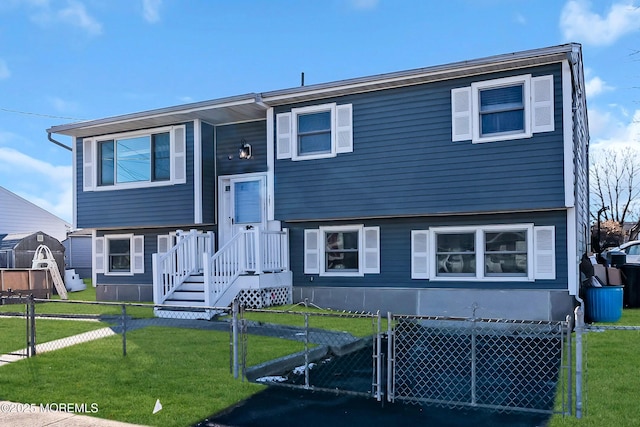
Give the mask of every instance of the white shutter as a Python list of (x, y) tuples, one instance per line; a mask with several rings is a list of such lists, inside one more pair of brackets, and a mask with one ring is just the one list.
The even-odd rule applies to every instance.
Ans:
[(105, 237), (96, 237), (94, 241), (94, 263), (95, 273), (105, 273), (105, 263), (106, 259), (105, 252)]
[(178, 184), (182, 183), (186, 183), (186, 131), (184, 126), (173, 127), (172, 133), (173, 140), (171, 157), (172, 161), (172, 169), (171, 173), (173, 182)]
[(428, 256), (429, 230), (411, 230), (411, 279), (429, 279), (429, 260)]
[(133, 236), (132, 243), (132, 264), (131, 269), (132, 273), (136, 274), (140, 273), (144, 273), (144, 236)]
[(363, 256), (364, 254), (363, 273), (366, 274), (380, 274), (380, 227), (364, 227), (363, 231), (364, 235), (364, 249)]
[(553, 75), (535, 77), (531, 79), (532, 105), (532, 132), (549, 132), (554, 130), (554, 94)]
[(353, 135), (352, 104), (347, 104), (343, 105), (338, 105), (336, 108), (336, 153), (344, 153), (353, 152)]
[(163, 254), (168, 252), (172, 245), (171, 244), (171, 235), (167, 234), (168, 235), (158, 235), (157, 238), (157, 253), (159, 254)]
[(534, 272), (536, 280), (553, 280), (556, 278), (555, 263), (555, 227), (551, 226), (536, 226), (534, 229)]
[(304, 230), (304, 274), (319, 274), (320, 272), (319, 260), (320, 256), (320, 230)]
[(281, 113), (276, 115), (276, 147), (277, 159), (287, 159), (292, 157), (292, 134), (291, 136), (292, 128), (291, 123), (292, 117), (292, 113)]
[(83, 191), (91, 191), (95, 188), (94, 181), (94, 170), (93, 139), (84, 139), (83, 142), (83, 167), (82, 171), (83, 175)]
[(451, 91), (452, 113), (452, 141), (472, 140), (472, 118), (473, 110), (471, 100), (471, 87), (466, 87), (462, 88), (454, 89)]

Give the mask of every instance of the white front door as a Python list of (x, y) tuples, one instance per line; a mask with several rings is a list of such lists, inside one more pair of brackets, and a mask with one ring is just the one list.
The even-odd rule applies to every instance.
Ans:
[(244, 175), (219, 177), (219, 202), (218, 206), (219, 212), (219, 248), (227, 242), (240, 230), (248, 227), (265, 228), (267, 215), (266, 190), (266, 174), (248, 174)]

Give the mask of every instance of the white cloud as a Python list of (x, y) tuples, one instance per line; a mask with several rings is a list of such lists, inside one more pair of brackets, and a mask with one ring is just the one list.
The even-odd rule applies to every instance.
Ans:
[(521, 13), (517, 13), (515, 16), (515, 22), (518, 24), (522, 25), (526, 25), (527, 23), (527, 21), (525, 17)]
[(609, 85), (599, 77), (596, 76), (587, 80), (585, 83), (586, 94), (588, 99), (590, 99), (602, 93), (610, 91), (614, 89), (613, 87)]
[(640, 110), (636, 110), (632, 118), (625, 122), (616, 119), (609, 113), (603, 113), (594, 109), (589, 109), (589, 124), (591, 140), (591, 148), (593, 152), (603, 148), (610, 148), (621, 149), (628, 146), (638, 148), (640, 144)]
[(66, 0), (63, 6), (57, 6), (62, 2), (55, 2), (55, 6), (51, 0), (21, 0), (21, 3), (29, 7), (31, 11), (30, 16), (31, 20), (42, 27), (53, 28), (61, 24), (73, 26), (84, 30), (90, 35), (101, 35), (103, 30), (102, 24), (87, 11), (85, 4), (77, 0)]
[(58, 97), (50, 97), (49, 102), (53, 107), (57, 111), (61, 113), (66, 113), (73, 112), (77, 110), (77, 104), (71, 101), (68, 101)]
[(150, 23), (154, 23), (160, 21), (160, 9), (162, 5), (162, 0), (143, 0), (143, 16), (146, 21)]
[(627, 2), (619, 2), (612, 5), (605, 17), (591, 11), (591, 3), (585, 0), (572, 0), (567, 2), (561, 13), (560, 26), (566, 40), (580, 42), (593, 45), (609, 45), (625, 35), (640, 30), (640, 8)]
[(57, 15), (61, 21), (82, 28), (92, 35), (98, 35), (102, 33), (102, 24), (99, 22), (88, 13), (83, 3), (77, 1), (69, 0), (67, 7), (62, 9), (57, 12)]
[(363, 10), (367, 10), (376, 8), (379, 2), (379, 0), (350, 0), (351, 6), (356, 9)]
[[(10, 190), (65, 220), (70, 221), (72, 214), (72, 166), (56, 166), (42, 160), (34, 158), (14, 149), (4, 146), (0, 146), (0, 182), (6, 181), (11, 183)], [(4, 139), (13, 137), (9, 134), (0, 134), (0, 142)], [(19, 176), (19, 180), (14, 179)]]
[(6, 63), (7, 62), (2, 59), (0, 59), (0, 80), (6, 79), (10, 77), (11, 73)]

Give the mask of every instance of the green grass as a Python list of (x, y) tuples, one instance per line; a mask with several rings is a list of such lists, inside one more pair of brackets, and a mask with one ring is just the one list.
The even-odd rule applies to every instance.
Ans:
[[(2, 385), (0, 399), (21, 402), (44, 404), (53, 402), (96, 403), (99, 409), (94, 416), (139, 424), (165, 426), (184, 426), (193, 424), (242, 400), (263, 389), (265, 386), (234, 379), (229, 370), (229, 334), (225, 332), (150, 327), (127, 333), (127, 356), (122, 357), (121, 336), (114, 336), (44, 354), (2, 367)], [(249, 351), (247, 364), (252, 365), (301, 350), (303, 344), (274, 338), (251, 336), (249, 346), (269, 350), (264, 353)], [(164, 409), (156, 414), (152, 414), (156, 399), (160, 399)]]
[[(84, 280), (88, 287), (82, 291), (68, 293), (68, 300), (64, 301), (57, 295), (52, 296), (49, 302), (36, 302), (36, 314), (73, 315), (104, 316), (122, 315), (122, 304), (115, 303), (95, 304), (90, 304), (96, 301), (96, 288), (92, 287), (89, 280)], [(126, 305), (126, 312), (128, 316), (136, 318), (149, 318), (154, 317), (153, 310), (149, 303), (134, 303), (137, 305)], [(12, 305), (0, 306), (0, 313), (5, 312), (16, 312), (25, 313), (25, 304), (16, 304)]]
[[(229, 334), (225, 332), (171, 328), (149, 327), (127, 333), (127, 356), (122, 356), (122, 337), (118, 335), (40, 355), (1, 367), (0, 399), (43, 404), (56, 402), (95, 403), (100, 410), (94, 416), (147, 425), (176, 426), (190, 425), (239, 402), (265, 388), (261, 385), (234, 379), (229, 371)], [(640, 391), (640, 382), (636, 378), (640, 361), (640, 331), (608, 330), (585, 333), (586, 365), (585, 404), (583, 418), (555, 415), (549, 422), (548, 427), (596, 427), (613, 425), (620, 427), (640, 425), (640, 405), (636, 404)], [(245, 319), (268, 323), (304, 326), (304, 311), (309, 312), (309, 327), (349, 332), (356, 336), (370, 336), (377, 325), (369, 318), (322, 315), (331, 311), (297, 306), (287, 306), (261, 311), (246, 311)], [(303, 350), (303, 343), (258, 336), (248, 336), (248, 366)], [(99, 323), (39, 319), (38, 342), (59, 338), (103, 326)], [(0, 323), (1, 348), (12, 350), (23, 348), (24, 320), (1, 318)], [(120, 305), (106, 308), (82, 304), (48, 302), (38, 305), (37, 310), (44, 309), (50, 313), (68, 312), (102, 314), (120, 314)], [(640, 325), (640, 309), (626, 309), (617, 325)], [(82, 292), (70, 294), (70, 298), (91, 299), (92, 288)], [(157, 398), (161, 400), (164, 409), (153, 416), (152, 411)], [(141, 315), (147, 317), (149, 308), (141, 307)], [(386, 318), (381, 327), (386, 329)]]
[[(309, 328), (319, 328), (334, 331), (347, 332), (357, 337), (363, 337), (370, 336), (377, 332), (377, 318), (364, 316), (365, 317), (312, 307), (306, 307), (299, 305), (290, 305), (286, 306), (278, 306), (265, 310), (253, 311), (249, 310), (244, 313), (244, 319), (266, 323), (301, 327), (305, 327), (305, 313), (308, 313)], [(381, 324), (382, 331), (386, 330), (387, 325), (386, 318), (383, 318)]]
[[(633, 427), (640, 425), (640, 406), (637, 401), (637, 396), (640, 396), (640, 382), (637, 377), (640, 361), (640, 331), (632, 330), (608, 330), (601, 332), (589, 332), (585, 335), (584, 342), (586, 350), (586, 380), (585, 389), (586, 399), (583, 418), (553, 416), (548, 427), (600, 427), (604, 426)], [(614, 325), (623, 325), (640, 326), (640, 309), (624, 309), (622, 319)]]
[[(89, 321), (55, 320), (48, 319), (36, 319), (36, 329), (37, 333), (36, 338), (38, 344), (105, 327), (105, 323)], [(0, 341), (0, 354), (3, 354), (23, 349), (27, 346), (26, 329), (26, 318), (0, 318), (0, 335), (2, 338)]]

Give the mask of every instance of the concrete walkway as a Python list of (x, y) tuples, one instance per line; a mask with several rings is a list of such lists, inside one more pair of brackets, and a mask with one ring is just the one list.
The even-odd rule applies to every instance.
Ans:
[[(39, 344), (36, 345), (36, 354), (40, 354), (87, 342), (117, 334), (112, 328), (106, 327), (103, 328), (71, 336), (60, 339)], [(6, 364), (27, 358), (28, 350), (25, 348), (6, 354), (0, 355), (0, 367)]]
[(85, 415), (80, 415), (68, 412), (48, 410), (37, 405), (30, 405), (4, 401), (0, 401), (0, 425), (4, 427), (108, 427), (141, 427), (138, 425), (103, 419)]

